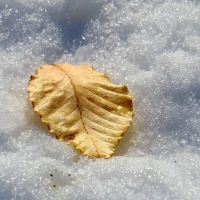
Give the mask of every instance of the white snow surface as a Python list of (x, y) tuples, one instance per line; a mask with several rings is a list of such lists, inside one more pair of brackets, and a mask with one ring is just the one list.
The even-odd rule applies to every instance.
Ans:
[[(57, 0), (0, 0), (0, 167), (0, 200), (18, 199), (31, 200), (37, 199), (82, 200), (92, 199), (99, 200), (107, 199), (116, 200), (126, 199), (149, 200), (156, 199), (160, 200), (177, 199), (200, 199), (200, 86), (200, 1), (191, 0)], [(91, 159), (83, 155), (72, 147), (67, 145), (51, 136), (45, 124), (42, 123), (37, 113), (34, 112), (26, 90), (30, 76), (42, 64), (48, 64), (52, 62), (78, 64), (88, 63), (98, 71), (105, 72), (115, 84), (126, 84), (133, 96), (133, 100), (135, 115), (131, 126), (117, 146), (113, 157), (109, 159)]]

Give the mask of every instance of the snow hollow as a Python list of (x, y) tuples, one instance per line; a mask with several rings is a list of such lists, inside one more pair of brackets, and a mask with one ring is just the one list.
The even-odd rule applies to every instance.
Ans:
[[(142, 200), (163, 199), (200, 199), (200, 94), (200, 2), (195, 0), (78, 0), (0, 0), (0, 167), (0, 200), (37, 199), (82, 200), (93, 199), (98, 200), (107, 199), (111, 200), (132, 199)], [(132, 125), (118, 145), (112, 158), (107, 160), (101, 159), (90, 159), (76, 151), (71, 147), (50, 136), (48, 129), (40, 120), (39, 116), (34, 112), (26, 90), (30, 75), (35, 73), (36, 69), (42, 64), (48, 64), (52, 62), (78, 64), (88, 63), (98, 71), (105, 72), (115, 84), (126, 84), (132, 94), (135, 114)]]

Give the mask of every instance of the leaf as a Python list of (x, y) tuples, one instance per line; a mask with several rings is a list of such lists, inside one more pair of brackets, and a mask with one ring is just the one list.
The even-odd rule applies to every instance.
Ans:
[(90, 157), (95, 157), (110, 158), (114, 151), (114, 147), (122, 137), (124, 133), (130, 125), (133, 116), (132, 97), (129, 93), (127, 87), (124, 85), (116, 85), (112, 84), (107, 76), (103, 73), (95, 71), (94, 68), (88, 65), (74, 66), (67, 64), (53, 64), (51, 65), (43, 65), (37, 70), (36, 75), (32, 75), (27, 89), (29, 93), (29, 98), (32, 102), (35, 111), (39, 113), (43, 122), (47, 124), (51, 132), (55, 134), (58, 139), (65, 141), (69, 138), (71, 140), (67, 143), (71, 143), (84, 154), (88, 155)]

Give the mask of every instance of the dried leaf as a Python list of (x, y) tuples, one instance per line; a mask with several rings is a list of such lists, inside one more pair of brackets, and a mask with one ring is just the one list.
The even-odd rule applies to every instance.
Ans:
[(124, 133), (130, 125), (133, 116), (132, 97), (129, 93), (127, 87), (124, 85), (116, 85), (112, 84), (107, 76), (103, 73), (97, 72), (90, 65), (74, 66), (67, 64), (54, 64), (41, 66), (37, 71), (35, 75), (31, 75), (31, 79), (28, 86), (29, 98), (32, 102), (35, 110), (40, 114), (42, 121), (46, 123), (49, 126), (50, 132), (54, 133), (58, 139), (65, 141), (70, 138), (69, 143), (71, 143), (84, 154), (88, 155), (89, 157), (96, 156), (94, 157), (110, 158), (114, 151), (114, 147), (122, 137)]

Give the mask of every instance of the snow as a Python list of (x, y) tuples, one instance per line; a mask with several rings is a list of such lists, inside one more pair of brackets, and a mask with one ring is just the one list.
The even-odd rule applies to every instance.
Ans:
[[(167, 199), (200, 199), (200, 127), (199, 123), (200, 119), (200, 2), (196, 0), (184, 1), (176, 0), (61, 0), (0, 0), (0, 156), (0, 200), (17, 199), (100, 199)], [(86, 63), (90, 64), (97, 70), (106, 73), (114, 83), (127, 85), (133, 97), (135, 115), (131, 126), (117, 147), (114, 156), (108, 160), (100, 159), (90, 159), (74, 149), (51, 136), (45, 124), (41, 122), (39, 116), (34, 112), (26, 90), (30, 75), (35, 73), (36, 69), (42, 64), (48, 64), (52, 62), (57, 63), (69, 62), (76, 65)]]

